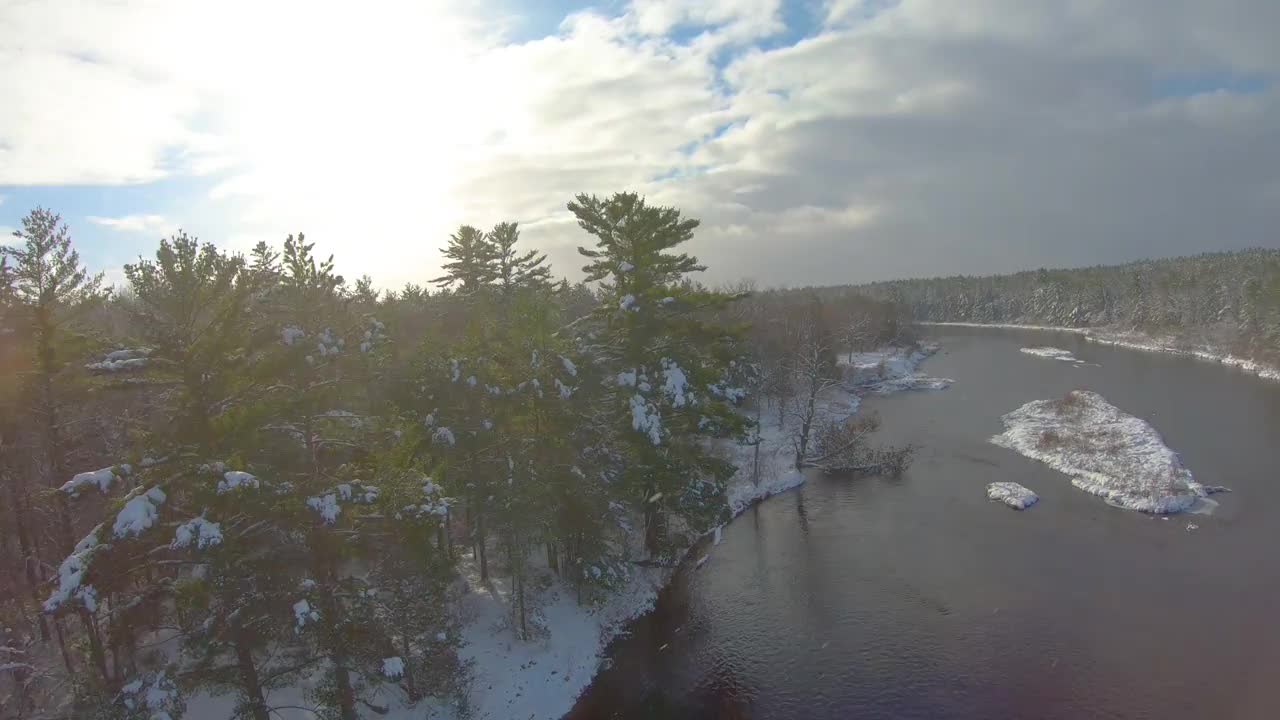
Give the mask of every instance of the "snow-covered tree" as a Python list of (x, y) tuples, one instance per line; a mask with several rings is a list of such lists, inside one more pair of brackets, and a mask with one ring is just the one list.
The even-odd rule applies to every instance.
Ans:
[(631, 505), (644, 513), (646, 549), (653, 555), (661, 551), (664, 514), (700, 528), (715, 523), (725, 508), (724, 487), (735, 468), (709, 454), (700, 438), (740, 432), (744, 421), (732, 408), (745, 392), (730, 377), (742, 356), (738, 331), (708, 321), (708, 313), (735, 299), (730, 294), (701, 289), (687, 276), (705, 269), (695, 258), (674, 249), (691, 239), (699, 221), (683, 218), (675, 208), (650, 206), (637, 194), (619, 193), (605, 199), (583, 194), (567, 205), (581, 227), (596, 238), (595, 248), (579, 247), (579, 252), (590, 260), (584, 269), (588, 281), (600, 281), (601, 299), (588, 340), (593, 360), (606, 372), (612, 416), (623, 440), (618, 457), (620, 479), (627, 486)]

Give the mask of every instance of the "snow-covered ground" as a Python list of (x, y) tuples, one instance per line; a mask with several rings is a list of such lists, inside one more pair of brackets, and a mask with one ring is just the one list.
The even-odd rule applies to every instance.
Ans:
[(1191, 510), (1215, 488), (1208, 488), (1197, 482), (1151, 425), (1116, 408), (1096, 392), (1077, 390), (1060, 399), (1032, 401), (1002, 417), (1006, 432), (991, 438), (992, 442), (1044, 463), (1072, 477), (1073, 486), (1094, 494), (1119, 507), (1158, 514), (1176, 513)]
[(884, 394), (906, 390), (925, 389), (944, 389), (955, 381), (947, 378), (937, 378), (915, 373), (917, 365), (940, 349), (936, 344), (927, 344), (915, 349), (886, 348), (875, 351), (839, 355), (837, 364), (847, 385), (858, 392)]
[(1065, 362), (1076, 363), (1084, 362), (1077, 358), (1068, 350), (1052, 347), (1045, 346), (1043, 347), (1031, 347), (1021, 348), (1020, 352), (1026, 354)]
[(1027, 488), (1015, 482), (1005, 481), (1001, 482), (994, 482), (987, 485), (987, 495), (990, 500), (1001, 502), (1017, 510), (1024, 510), (1039, 501), (1038, 495)]
[(921, 326), (962, 327), (1031, 330), (1074, 333), (1083, 336), (1090, 342), (1136, 350), (1186, 356), (1239, 368), (1269, 380), (1280, 380), (1280, 368), (1237, 356), (1218, 348), (1206, 345), (1187, 346), (1171, 338), (1158, 338), (1135, 332), (1124, 332), (1103, 328), (1080, 328), (988, 323), (938, 322), (916, 322)]

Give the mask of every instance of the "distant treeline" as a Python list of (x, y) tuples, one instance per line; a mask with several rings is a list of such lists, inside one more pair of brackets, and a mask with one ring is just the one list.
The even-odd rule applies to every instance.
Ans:
[(872, 283), (855, 289), (871, 297), (901, 305), (918, 321), (996, 323), (1105, 328), (1176, 339), (1187, 344), (1207, 344), (1249, 358), (1274, 361), (1280, 358), (1280, 249), (1250, 249), (1157, 260), (1145, 260), (1123, 265), (1051, 270), (1045, 269), (985, 277), (959, 276)]

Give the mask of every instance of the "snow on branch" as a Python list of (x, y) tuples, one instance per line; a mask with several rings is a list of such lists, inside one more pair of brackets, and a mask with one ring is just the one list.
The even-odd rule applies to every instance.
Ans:
[(97, 487), (99, 491), (105, 493), (113, 482), (121, 481), (132, 472), (132, 467), (127, 464), (121, 464), (93, 471), (78, 473), (60, 487), (59, 490), (74, 497), (78, 497), (82, 489), (91, 485)]

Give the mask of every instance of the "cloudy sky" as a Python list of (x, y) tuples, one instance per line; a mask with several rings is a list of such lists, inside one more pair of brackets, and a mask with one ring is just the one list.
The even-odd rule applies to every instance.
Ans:
[(112, 273), (178, 227), (237, 251), (301, 229), (351, 277), (370, 272), (382, 287), (433, 278), (444, 241), (456, 224), (519, 220), (526, 241), (548, 251), (560, 274), (579, 275), (575, 246), (587, 240), (563, 208), (574, 193), (634, 190), (704, 220), (691, 249), (710, 267), (709, 281), (752, 278), (764, 285), (830, 284), (883, 278), (1087, 264), (1280, 243), (1280, 3), (1273, 0), (598, 0), (440, 0), (432, 2), (94, 1), (0, 0), (0, 226), (12, 227), (36, 204), (61, 211), (89, 264)]

